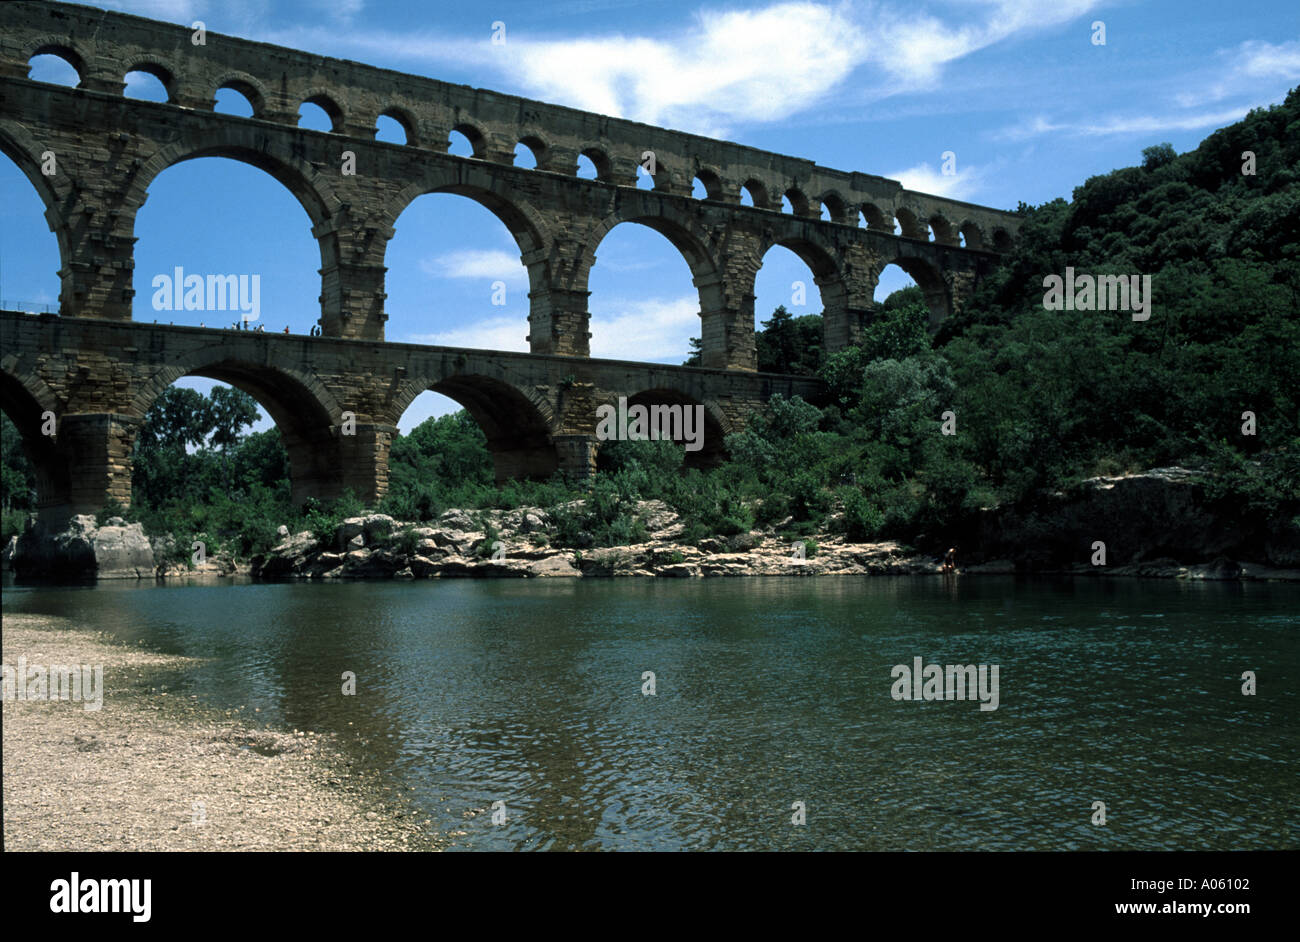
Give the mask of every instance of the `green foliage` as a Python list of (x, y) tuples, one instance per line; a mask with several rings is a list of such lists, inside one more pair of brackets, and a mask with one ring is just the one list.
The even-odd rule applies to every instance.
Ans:
[(758, 370), (764, 371), (805, 375), (815, 375), (820, 364), (823, 326), (822, 315), (807, 315), (792, 317), (783, 306), (779, 306), (773, 313), (771, 318), (762, 322), (762, 330), (755, 335)]
[(305, 503), (301, 517), (302, 529), (310, 531), (315, 537), (319, 546), (331, 549), (334, 534), (344, 519), (364, 515), (366, 508), (352, 490), (347, 490), (341, 497), (331, 501), (321, 501), (310, 497)]
[(23, 450), (20, 432), (7, 415), (0, 412), (0, 507), (5, 511), (35, 509), (34, 493), (35, 487), (35, 474)]

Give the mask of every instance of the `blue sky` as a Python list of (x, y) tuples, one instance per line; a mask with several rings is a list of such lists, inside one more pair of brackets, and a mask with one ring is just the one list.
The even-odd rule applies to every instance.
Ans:
[[(1142, 147), (1168, 140), (1180, 152), (1254, 108), (1280, 101), (1300, 79), (1300, 5), (1295, 0), (1106, 2), (1091, 0), (901, 0), (753, 3), (596, 1), (429, 3), (371, 0), (119, 0), (101, 6), (187, 25), (198, 19), (215, 31), (719, 137), (814, 160), (825, 166), (891, 176), (911, 188), (1004, 208), (1062, 197), (1090, 176), (1139, 162)], [(199, 324), (202, 314), (153, 312), (150, 279), (179, 265), (196, 273), (260, 273), (265, 329), (306, 333), (319, 315), (319, 253), (303, 209), (278, 183), (252, 167), (216, 158), (186, 162), (161, 173), (136, 221), (136, 317)], [(399, 219), (388, 253), (388, 339), (526, 351), (527, 281), (515, 244), (495, 216), (466, 197), (422, 196)], [(679, 363), (699, 330), (697, 297), (685, 263), (660, 234), (629, 223), (614, 229), (599, 247), (590, 283), (593, 355)], [(0, 155), (0, 298), (55, 304), (59, 258), (35, 191), (13, 164)], [(758, 320), (782, 303), (796, 315), (821, 311), (812, 275), (793, 254), (778, 246), (767, 255), (756, 286)], [(400, 423), (403, 431), (456, 405), (429, 392), (416, 401)], [(45, 59), (33, 63), (33, 78), (62, 82), (69, 70)], [(877, 297), (910, 282), (898, 269), (889, 268)], [(324, 115), (305, 105), (303, 125), (325, 130)], [(956, 175), (940, 174), (943, 152), (956, 153)], [(127, 95), (156, 97), (147, 83), (132, 80)], [(491, 304), (494, 281), (506, 282), (506, 305)], [(239, 110), (238, 95), (223, 92), (217, 109)], [(792, 303), (794, 282), (807, 285), (803, 307)], [(490, 42), (497, 21), (505, 24), (505, 43)], [(1104, 24), (1105, 45), (1095, 44), (1097, 20)], [(181, 380), (199, 389), (211, 388), (205, 380)]]

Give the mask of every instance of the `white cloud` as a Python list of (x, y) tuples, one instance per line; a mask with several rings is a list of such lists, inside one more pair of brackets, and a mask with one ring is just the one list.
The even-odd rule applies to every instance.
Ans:
[(1043, 135), (1103, 136), (1108, 135), (1141, 134), (1179, 130), (1193, 130), (1226, 125), (1241, 119), (1249, 110), (1248, 105), (1212, 112), (1198, 112), (1178, 114), (1121, 116), (1099, 122), (1087, 120), (1052, 122), (1040, 116), (1022, 126), (1005, 128), (994, 136), (1004, 139), (1020, 140)]
[(784, 118), (815, 103), (847, 78), (864, 57), (869, 43), (865, 32), (848, 18), (844, 9), (808, 2), (785, 2), (757, 10), (700, 11), (692, 28), (669, 38), (615, 36), (558, 40), (509, 39), (518, 46), (508, 60), (515, 78), (537, 96), (605, 114), (630, 118), (658, 125), (696, 128), (736, 121), (767, 122)]
[(1251, 40), (1242, 43), (1234, 49), (1220, 51), (1218, 57), (1225, 65), (1215, 70), (1216, 79), (1209, 86), (1175, 96), (1180, 105), (1190, 107), (1247, 93), (1257, 100), (1262, 93), (1270, 93), (1280, 84), (1286, 85), (1300, 78), (1300, 40), (1274, 44), (1263, 41)]
[(688, 337), (700, 335), (699, 300), (695, 294), (677, 298), (663, 299), (642, 299), (610, 304), (620, 312), (612, 315), (593, 311), (590, 328), (592, 356), (606, 358), (682, 362), (689, 353)]
[[(619, 313), (593, 312), (590, 324), (592, 357), (680, 363), (689, 354), (688, 337), (700, 335), (699, 303), (696, 295), (678, 297), (607, 302), (608, 307)], [(391, 338), (403, 342), (480, 349), (527, 352), (528, 324), (526, 314), (512, 314), (479, 321), (449, 330)]]
[(1047, 9), (1035, 0), (962, 0), (965, 23), (961, 25), (920, 13), (912, 3), (846, 0), (831, 4), (812, 0), (787, 0), (755, 9), (701, 9), (689, 28), (653, 36), (621, 33), (555, 39), (509, 30), (504, 45), (491, 46), (488, 30), (473, 38), (354, 29), (341, 32), (313, 26), (260, 33), (266, 41), (353, 57), (369, 57), (385, 65), (403, 61), (423, 66), (436, 75), (441, 62), (501, 74), (525, 95), (604, 114), (724, 137), (732, 124), (780, 121), (824, 103), (865, 65), (874, 67), (878, 96), (932, 87), (946, 64), (1018, 33), (1037, 31), (1059, 25), (1100, 5), (1100, 0), (1060, 0)]
[(902, 87), (893, 91), (913, 90), (932, 87), (946, 64), (1019, 33), (1039, 31), (1070, 21), (1101, 5), (1100, 0), (1057, 0), (1049, 5), (1037, 0), (971, 0), (961, 5), (965, 9), (976, 9), (984, 14), (982, 20), (957, 26), (950, 25), (950, 21), (916, 13), (914, 7), (893, 8), (874, 3), (869, 9), (872, 41), (869, 60), (893, 75)]
[(477, 321), (468, 325), (448, 330), (424, 334), (415, 334), (397, 338), (399, 342), (503, 351), (528, 352), (528, 323), (526, 314), (513, 314)]
[(928, 194), (962, 200), (969, 200), (979, 188), (982, 174), (975, 168), (968, 166), (959, 166), (954, 174), (946, 176), (926, 162), (891, 174), (889, 178), (898, 180), (906, 189)]
[(499, 250), (459, 250), (442, 256), (421, 260), (419, 268), (429, 276), (463, 279), (482, 279), (492, 281), (500, 280), (512, 285), (527, 284), (528, 280), (527, 272), (518, 255)]

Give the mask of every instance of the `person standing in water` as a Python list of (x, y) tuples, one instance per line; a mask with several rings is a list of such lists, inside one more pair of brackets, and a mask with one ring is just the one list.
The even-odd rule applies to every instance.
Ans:
[(951, 547), (946, 553), (943, 562), (941, 571), (945, 573), (955, 573), (956, 569), (955, 558), (955, 547)]

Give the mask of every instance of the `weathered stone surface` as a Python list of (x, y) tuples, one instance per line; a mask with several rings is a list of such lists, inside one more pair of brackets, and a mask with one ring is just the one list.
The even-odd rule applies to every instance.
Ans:
[(122, 525), (98, 527), (92, 515), (75, 515), (61, 529), (51, 530), (41, 520), (31, 520), (14, 545), (11, 563), (16, 572), (26, 578), (83, 579), (152, 578), (156, 572), (153, 550), (139, 523), (127, 524), (119, 518), (111, 518)]
[(541, 578), (562, 577), (580, 577), (583, 573), (574, 566), (570, 557), (564, 556), (555, 556), (535, 561), (530, 564), (527, 570), (530, 575)]
[[(418, 394), (435, 386), (468, 405), (487, 430), (497, 479), (591, 473), (597, 449), (595, 408), (623, 396), (641, 403), (705, 408), (705, 447), (688, 459), (705, 465), (720, 458), (723, 440), (774, 394), (812, 396), (822, 387), (814, 378), (756, 374), (753, 282), (768, 248), (796, 243), (815, 253), (828, 352), (853, 342), (870, 315), (879, 271), (898, 262), (918, 280), (935, 324), (999, 264), (1021, 222), (1013, 213), (907, 190), (898, 181), (675, 131), (632, 122), (226, 36), (193, 55), (189, 28), (75, 5), (33, 2), (0, 4), (0, 128), (8, 155), (35, 181), (60, 252), (60, 316), (0, 312), (1, 367), (10, 386), (28, 391), (14, 420), (36, 453), (42, 515), (51, 522), (131, 499), (130, 457), (141, 417), (179, 376), (216, 367), (273, 402), (291, 464), (294, 503), (353, 491), (368, 504), (384, 495), (395, 423)], [(254, 163), (288, 186), (308, 213), (321, 256), (320, 338), (129, 322), (135, 303), (135, 221), (157, 175), (195, 156), (222, 156)], [(384, 343), (386, 251), (398, 217), (419, 194), (451, 189), (490, 205), (509, 225), (529, 272), (528, 355)], [(597, 247), (611, 227), (636, 221), (665, 232), (683, 254), (699, 294), (702, 368), (590, 359), (589, 279)], [(81, 73), (76, 89), (28, 80), (28, 60), (43, 49), (69, 55)], [(166, 73), (168, 102), (124, 99), (122, 71), (131, 60)], [(234, 80), (251, 97), (254, 121), (211, 112), (212, 94)], [(328, 102), (336, 121), (330, 134), (296, 127), (302, 101)], [(405, 148), (373, 139), (379, 115), (396, 114), (407, 128)], [(652, 143), (659, 165), (653, 190), (636, 190), (638, 166)], [(456, 127), (472, 138), (473, 158), (446, 153), (447, 133)], [(513, 146), (523, 140), (535, 149), (537, 170), (513, 166)], [(598, 180), (579, 179), (574, 170), (579, 153), (596, 156)], [(46, 441), (36, 431), (46, 410), (59, 417), (58, 437)], [(325, 172), (349, 152), (364, 173)], [(690, 199), (695, 175), (708, 182), (709, 199)], [(61, 154), (57, 174), (42, 173), (45, 153)], [(339, 435), (345, 412), (356, 421), (351, 433)], [(748, 187), (756, 205), (740, 205), (741, 186)], [(778, 212), (785, 194), (794, 212)]]

